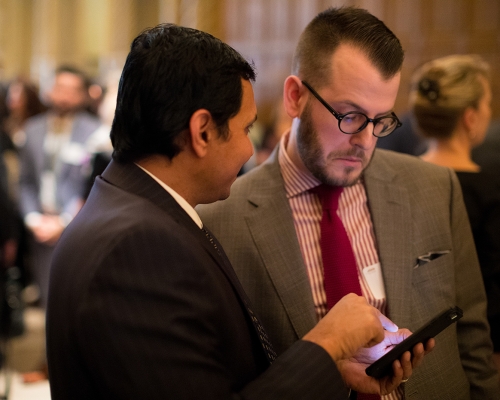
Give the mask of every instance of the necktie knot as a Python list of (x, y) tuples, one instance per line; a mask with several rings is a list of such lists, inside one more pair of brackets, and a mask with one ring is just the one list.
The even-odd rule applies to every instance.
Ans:
[(318, 196), (321, 202), (323, 210), (329, 210), (335, 212), (338, 208), (338, 204), (340, 196), (344, 188), (340, 186), (333, 186), (325, 184), (320, 184), (320, 185), (312, 189), (311, 188), (311, 192), (316, 193)]

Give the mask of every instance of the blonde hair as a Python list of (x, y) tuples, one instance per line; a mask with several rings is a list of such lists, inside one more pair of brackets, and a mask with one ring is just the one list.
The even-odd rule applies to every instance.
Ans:
[(419, 133), (425, 137), (442, 139), (450, 137), (464, 111), (470, 107), (477, 108), (484, 94), (484, 88), (481, 77), (490, 82), (490, 67), (479, 55), (452, 55), (433, 60), (420, 67), (413, 75), (410, 96), (410, 105)]

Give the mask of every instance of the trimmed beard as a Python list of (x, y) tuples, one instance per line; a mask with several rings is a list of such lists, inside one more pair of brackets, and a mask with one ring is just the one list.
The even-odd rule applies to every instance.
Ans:
[(346, 152), (330, 152), (327, 157), (327, 160), (331, 158), (333, 159), (343, 156), (353, 156), (361, 159), (364, 166), (359, 174), (355, 176), (349, 176), (354, 172), (354, 167), (345, 167), (343, 177), (339, 179), (328, 174), (327, 166), (323, 160), (321, 145), (318, 138), (318, 134), (314, 127), (312, 122), (310, 101), (308, 101), (300, 118), (300, 122), (297, 131), (297, 141), (298, 151), (303, 163), (313, 176), (323, 183), (328, 185), (346, 187), (356, 184), (360, 178), (363, 172), (370, 163), (374, 153), (374, 151), (368, 160), (365, 151), (355, 147)]

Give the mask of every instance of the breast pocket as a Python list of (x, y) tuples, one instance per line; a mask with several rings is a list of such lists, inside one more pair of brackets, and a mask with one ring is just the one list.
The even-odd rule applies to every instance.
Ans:
[(412, 275), (412, 281), (414, 300), (415, 304), (418, 304), (418, 308), (427, 309), (428, 312), (433, 309), (436, 313), (444, 308), (454, 305), (455, 299), (455, 293), (454, 258), (452, 252), (448, 251), (443, 251), (438, 254), (432, 253), (429, 255), (423, 255), (423, 258), (417, 260)]

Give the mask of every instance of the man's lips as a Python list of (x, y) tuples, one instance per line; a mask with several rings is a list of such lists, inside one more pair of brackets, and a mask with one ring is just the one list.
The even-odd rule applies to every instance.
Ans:
[(362, 159), (357, 157), (347, 156), (343, 156), (345, 157), (338, 157), (335, 159), (341, 162), (352, 164), (355, 164), (362, 163)]

